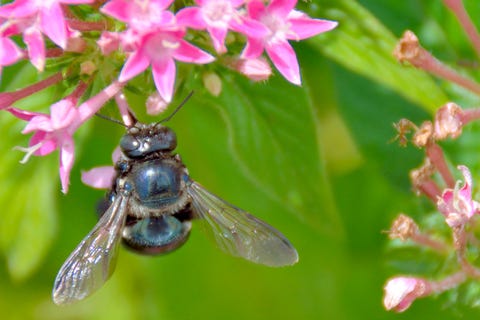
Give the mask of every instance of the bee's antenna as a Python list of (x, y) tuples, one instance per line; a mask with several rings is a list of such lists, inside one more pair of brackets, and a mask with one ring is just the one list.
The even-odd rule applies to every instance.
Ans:
[(120, 125), (125, 127), (129, 127), (127, 125), (120, 121), (116, 119), (114, 119), (112, 118), (99, 113), (95, 113), (95, 115), (101, 118), (112, 122)]
[(179, 105), (170, 115), (163, 119), (157, 122), (157, 124), (163, 123), (169, 121), (183, 106), (191, 97), (193, 95), (194, 91), (192, 90), (183, 100)]

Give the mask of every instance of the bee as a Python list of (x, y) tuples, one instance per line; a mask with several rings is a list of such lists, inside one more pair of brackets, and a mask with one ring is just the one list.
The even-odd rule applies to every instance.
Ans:
[(116, 175), (111, 189), (107, 196), (106, 209), (93, 229), (81, 242), (65, 261), (55, 280), (53, 291), (53, 301), (57, 304), (68, 304), (84, 299), (100, 288), (109, 278), (113, 272), (121, 241), (133, 251), (145, 254), (156, 255), (170, 252), (182, 246), (188, 238), (192, 225), (192, 220), (203, 220), (206, 226), (205, 230), (210, 233), (220, 248), (230, 254), (244, 258), (255, 263), (274, 267), (292, 265), (298, 261), (298, 254), (290, 242), (278, 231), (266, 223), (246, 212), (228, 203), (210, 192), (191, 178), (179, 155), (172, 153), (178, 144), (173, 130), (159, 123), (144, 124), (137, 121), (120, 140), (121, 157), (115, 165)]

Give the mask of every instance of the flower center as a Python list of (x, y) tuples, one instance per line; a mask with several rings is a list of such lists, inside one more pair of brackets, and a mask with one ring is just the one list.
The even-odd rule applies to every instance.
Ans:
[(218, 27), (227, 27), (234, 14), (234, 9), (229, 1), (221, 0), (211, 0), (204, 6), (202, 10), (203, 16), (209, 26)]
[(285, 40), (290, 28), (290, 24), (283, 19), (275, 15), (271, 14), (266, 14), (259, 20), (270, 30), (270, 34), (265, 38), (265, 43), (274, 43), (283, 40)]
[(176, 38), (165, 34), (155, 34), (148, 39), (145, 48), (147, 56), (153, 61), (157, 61), (165, 59), (171, 57), (174, 51), (178, 48), (180, 44)]

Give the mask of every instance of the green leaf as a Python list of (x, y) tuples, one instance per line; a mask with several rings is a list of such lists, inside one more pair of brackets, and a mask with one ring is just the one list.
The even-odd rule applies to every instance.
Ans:
[(420, 105), (426, 110), (433, 113), (436, 109), (447, 101), (447, 97), (430, 76), (419, 70), (403, 66), (396, 61), (392, 54), (397, 41), (393, 34), (372, 14), (355, 1), (339, 0), (341, 1), (326, 1), (321, 10), (316, 10), (315, 16), (328, 18), (339, 22), (339, 27), (325, 34), (310, 39), (309, 43), (320, 52), (347, 68), (366, 77), (391, 88), (409, 100)]
[(336, 212), (333, 197), (325, 173), (323, 154), (320, 148), (318, 126), (313, 107), (310, 103), (305, 91), (286, 82), (283, 78), (277, 77), (268, 82), (266, 86), (256, 83), (252, 83), (240, 76), (225, 78), (221, 96), (217, 99), (209, 98), (208, 94), (193, 99), (203, 100), (199, 104), (208, 104), (219, 111), (227, 127), (228, 146), (234, 157), (240, 170), (259, 190), (294, 214), (313, 224), (321, 231), (338, 237), (343, 233)]

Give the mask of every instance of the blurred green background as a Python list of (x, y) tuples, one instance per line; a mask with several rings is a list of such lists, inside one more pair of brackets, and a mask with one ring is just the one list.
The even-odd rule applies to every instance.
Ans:
[[(422, 152), (411, 147), (401, 148), (390, 140), (396, 135), (391, 124), (403, 117), (418, 122), (431, 118), (434, 110), (451, 99), (465, 107), (478, 106), (478, 99), (459, 88), (397, 63), (391, 55), (397, 38), (407, 29), (415, 30), (426, 48), (455, 68), (462, 61), (474, 65), (478, 61), (456, 21), (439, 0), (415, 1), (377, 0), (311, 0), (298, 6), (310, 15), (339, 21), (339, 27), (331, 32), (295, 45), (302, 71), (303, 87), (298, 89), (276, 75), (269, 82), (253, 84), (224, 70), (217, 71), (223, 80), (223, 92), (217, 99), (198, 86), (192, 100), (168, 123), (176, 131), (179, 144), (177, 151), (181, 155), (193, 178), (218, 195), (273, 225), (288, 237), (298, 250), (301, 260), (293, 267), (275, 269), (256, 265), (224, 254), (194, 225), (190, 240), (179, 250), (166, 256), (144, 257), (122, 249), (115, 274), (100, 291), (85, 301), (66, 307), (54, 306), (50, 297), (53, 281), (65, 259), (96, 222), (95, 205), (105, 192), (88, 188), (80, 182), (80, 171), (111, 163), (111, 154), (124, 130), (117, 125), (95, 118), (76, 135), (76, 159), (68, 195), (61, 195), (58, 176), (58, 152), (43, 158), (33, 158), (25, 165), (17, 164), (23, 155), (11, 148), (27, 145), (29, 137), (20, 134), (24, 124), (5, 113), (0, 113), (2, 133), (0, 165), (0, 319), (387, 319), (451, 319), (480, 317), (480, 312), (457, 291), (418, 301), (404, 314), (387, 313), (382, 306), (383, 285), (388, 277), (403, 272), (433, 276), (442, 264), (418, 251), (397, 257), (386, 249), (388, 241), (385, 233), (394, 217), (401, 211), (420, 219), (432, 210), (424, 201), (414, 196), (408, 180), (408, 171), (422, 162)], [(476, 178), (479, 172), (477, 128), (471, 126), (459, 140), (445, 145), (454, 164), (462, 163), (470, 166)], [(35, 81), (37, 77), (30, 67), (21, 65), (4, 69), (1, 90), (8, 91)], [(57, 92), (49, 91), (20, 103), (19, 107), (45, 111)], [(479, 1), (465, 1), (475, 23), (480, 15)], [(478, 70), (466, 68), (461, 71), (478, 80)], [(159, 120), (141, 115), (143, 122)], [(132, 100), (135, 111), (143, 110)], [(472, 299), (478, 301), (480, 293)]]

